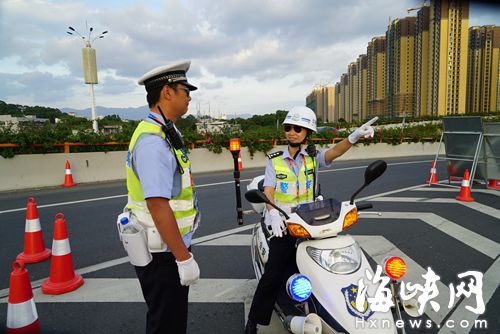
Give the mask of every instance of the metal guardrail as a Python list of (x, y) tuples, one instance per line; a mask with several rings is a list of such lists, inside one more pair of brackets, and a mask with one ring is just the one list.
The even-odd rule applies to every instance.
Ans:
[[(71, 147), (92, 147), (109, 146), (128, 146), (130, 142), (106, 142), (93, 144), (89, 144), (78, 142), (64, 142), (66, 143), (46, 144), (33, 144), (26, 146), (36, 148), (47, 147), (62, 148), (64, 153), (71, 153)], [(331, 139), (323, 138), (310, 138), (311, 141), (326, 144), (334, 144), (346, 139), (342, 137), (336, 137)], [(186, 143), (190, 150), (202, 146), (208, 143), (207, 140), (196, 140), (197, 141)], [(286, 139), (258, 139), (257, 142), (272, 142), (273, 146), (287, 143)], [(22, 145), (10, 143), (0, 143), (0, 148), (12, 148), (27, 147)], [(409, 137), (402, 137), (398, 139), (400, 143), (411, 141), (412, 143), (415, 138)], [(429, 137), (420, 138), (418, 142), (424, 142), (437, 141), (435, 138)], [(242, 140), (241, 143), (250, 142), (249, 140)], [(381, 144), (382, 140), (381, 138), (377, 142)]]

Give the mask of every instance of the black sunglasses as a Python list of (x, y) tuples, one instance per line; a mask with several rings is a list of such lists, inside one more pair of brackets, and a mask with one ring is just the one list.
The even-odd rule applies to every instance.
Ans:
[(189, 88), (180, 86), (177, 86), (177, 88), (185, 91), (188, 98), (190, 96), (190, 92)]
[(292, 128), (297, 133), (301, 133), (304, 128), (300, 126), (296, 125), (285, 124), (284, 127), (285, 132), (290, 132)]

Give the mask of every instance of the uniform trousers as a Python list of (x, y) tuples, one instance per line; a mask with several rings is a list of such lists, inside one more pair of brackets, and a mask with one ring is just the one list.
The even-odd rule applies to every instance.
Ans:
[(181, 286), (177, 265), (173, 254), (169, 252), (152, 253), (153, 260), (146, 266), (142, 267), (135, 266), (135, 268), (148, 309), (147, 313), (146, 334), (166, 334), (168, 333), (177, 334), (186, 333), (187, 327), (188, 303), (188, 298), (189, 286)]
[(284, 289), (284, 284), (290, 275), (290, 270), (296, 268), (295, 263), (295, 244), (297, 239), (287, 234), (282, 237), (275, 237), (271, 238), (269, 246), (269, 254), (268, 261), (265, 266), (265, 271), (260, 280), (254, 295), (248, 319), (255, 323), (262, 325), (269, 325), (272, 316), (273, 308), (281, 289)]

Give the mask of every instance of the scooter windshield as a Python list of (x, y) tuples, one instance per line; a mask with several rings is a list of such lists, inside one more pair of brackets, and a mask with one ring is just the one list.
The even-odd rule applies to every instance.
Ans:
[(325, 200), (308, 203), (299, 204), (296, 208), (295, 213), (306, 223), (313, 226), (318, 226), (328, 224), (338, 219), (340, 214), (341, 208), (341, 202), (331, 198)]

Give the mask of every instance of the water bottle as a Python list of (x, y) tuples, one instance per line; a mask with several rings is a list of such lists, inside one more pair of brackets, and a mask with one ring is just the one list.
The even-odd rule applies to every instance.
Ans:
[(139, 232), (139, 229), (133, 224), (129, 223), (129, 219), (126, 217), (122, 217), (120, 220), (120, 221), (122, 228), (122, 234), (134, 234)]
[(119, 225), (121, 240), (131, 263), (136, 266), (145, 266), (152, 261), (152, 256), (148, 248), (146, 236), (144, 230), (140, 224), (135, 222), (135, 219), (132, 215), (130, 220), (127, 216), (122, 216), (119, 220)]

